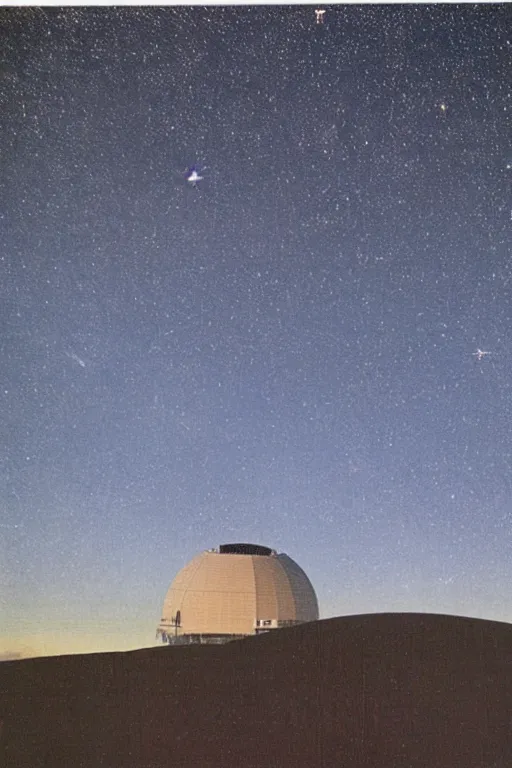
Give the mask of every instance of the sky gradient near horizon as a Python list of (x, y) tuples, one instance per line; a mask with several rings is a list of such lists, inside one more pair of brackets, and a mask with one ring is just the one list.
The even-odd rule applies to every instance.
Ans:
[[(317, 592), (322, 616), (401, 610), (449, 613), (512, 621), (510, 585), (512, 578), (512, 351), (510, 15), (505, 5), (325, 6), (324, 24), (317, 24), (313, 6), (256, 7), (0, 9), (0, 271), (1, 458), (0, 469), (0, 656), (128, 649), (153, 643), (165, 592), (177, 571), (199, 551), (233, 540), (260, 543), (287, 553), (305, 569)], [(194, 187), (186, 178), (192, 166), (203, 179)]]

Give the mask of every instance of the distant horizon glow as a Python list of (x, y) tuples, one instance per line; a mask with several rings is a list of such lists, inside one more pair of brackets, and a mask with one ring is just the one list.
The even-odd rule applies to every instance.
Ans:
[[(61, 655), (116, 652), (124, 652), (155, 647), (162, 647), (162, 642), (155, 639), (155, 632), (148, 631), (146, 624), (140, 621), (136, 627), (131, 626), (129, 631), (123, 631), (118, 624), (106, 629), (107, 620), (101, 616), (97, 622), (90, 621), (85, 629), (76, 623), (76, 629), (71, 630), (68, 625), (59, 626), (57, 618), (52, 626), (45, 630), (25, 635), (10, 633), (6, 636), (0, 634), (0, 661)], [(347, 603), (347, 609), (342, 613), (336, 612), (336, 607), (329, 611), (327, 599), (323, 611), (320, 604), (320, 620), (371, 614), (392, 613), (415, 613), (436, 614), (456, 616), (508, 623), (512, 623), (512, 615), (506, 613), (506, 606), (502, 611), (486, 612), (485, 607), (479, 610), (467, 595), (462, 587), (448, 595), (444, 604), (422, 603), (414, 604), (414, 598), (407, 599), (407, 589), (393, 601), (376, 610), (372, 595), (352, 597)], [(155, 631), (159, 619), (155, 618)]]

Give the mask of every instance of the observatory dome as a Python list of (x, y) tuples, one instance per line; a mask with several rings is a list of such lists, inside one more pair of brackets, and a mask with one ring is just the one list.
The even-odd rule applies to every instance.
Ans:
[(317, 620), (319, 616), (316, 594), (305, 572), (285, 553), (280, 554), (264, 545), (240, 544), (223, 544), (217, 549), (205, 551), (195, 557), (178, 572), (165, 597), (161, 620), (156, 633), (164, 642), (171, 644), (206, 643), (219, 643), (284, 627)]

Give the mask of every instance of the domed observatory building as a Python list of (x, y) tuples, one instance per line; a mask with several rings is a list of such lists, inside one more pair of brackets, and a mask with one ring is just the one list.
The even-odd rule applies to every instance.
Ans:
[(177, 574), (167, 593), (157, 634), (163, 642), (173, 645), (192, 644), (217, 644), (286, 627), (317, 620), (319, 616), (316, 594), (306, 574), (291, 558), (264, 546), (240, 543), (222, 545), (217, 549), (205, 551), (194, 558)]

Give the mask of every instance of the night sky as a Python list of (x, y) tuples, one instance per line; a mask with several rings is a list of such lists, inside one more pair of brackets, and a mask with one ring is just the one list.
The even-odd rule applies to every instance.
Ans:
[[(225, 542), (248, 541), (285, 551), (305, 569), (317, 591), (322, 617), (382, 611), (427, 611), (512, 621), (512, 373), (511, 16), (507, 5), (339, 6), (325, 6), (324, 24), (316, 24), (315, 7), (5, 8), (0, 11), (0, 448), (0, 649), (5, 656), (130, 648), (153, 643), (165, 593), (176, 572), (198, 552)], [(196, 185), (186, 179), (193, 169), (202, 178)]]

